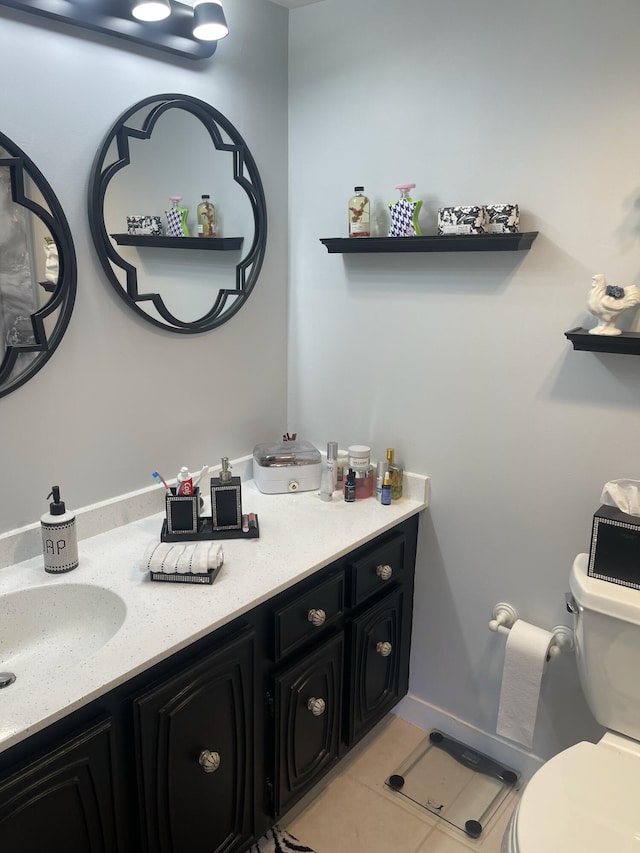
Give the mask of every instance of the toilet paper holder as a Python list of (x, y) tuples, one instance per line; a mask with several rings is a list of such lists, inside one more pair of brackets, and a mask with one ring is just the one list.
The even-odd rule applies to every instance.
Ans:
[[(519, 618), (517, 610), (508, 603), (500, 602), (494, 606), (489, 628), (492, 631), (507, 635), (512, 626)], [(554, 638), (549, 647), (547, 659), (553, 659), (564, 653), (575, 651), (575, 637), (574, 632), (571, 628), (561, 625), (553, 628), (552, 633)]]

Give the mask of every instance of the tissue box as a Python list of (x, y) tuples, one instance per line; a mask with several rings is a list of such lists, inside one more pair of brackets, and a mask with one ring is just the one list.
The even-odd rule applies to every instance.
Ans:
[(602, 505), (594, 515), (588, 566), (588, 575), (600, 579), (640, 590), (640, 517), (627, 514), (612, 506)]

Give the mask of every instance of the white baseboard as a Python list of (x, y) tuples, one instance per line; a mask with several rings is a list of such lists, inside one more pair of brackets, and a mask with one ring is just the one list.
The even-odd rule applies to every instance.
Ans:
[(513, 744), (509, 744), (494, 734), (483, 731), (412, 695), (408, 694), (393, 710), (396, 715), (426, 731), (436, 729), (513, 770), (521, 774), (522, 782), (527, 782), (531, 777), (544, 763), (542, 759)]

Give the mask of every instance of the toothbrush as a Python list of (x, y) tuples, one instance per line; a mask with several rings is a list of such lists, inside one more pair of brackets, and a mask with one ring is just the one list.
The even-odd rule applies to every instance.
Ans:
[(162, 483), (167, 493), (171, 494), (170, 488), (162, 475), (159, 472), (155, 471), (151, 474), (157, 481)]

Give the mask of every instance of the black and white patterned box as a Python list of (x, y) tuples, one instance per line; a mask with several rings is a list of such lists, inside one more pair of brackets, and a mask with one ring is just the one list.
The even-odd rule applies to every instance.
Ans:
[(518, 233), (520, 220), (518, 204), (493, 204), (491, 205), (485, 205), (487, 216), (487, 223), (486, 230), (490, 233)]
[(162, 233), (161, 217), (149, 215), (143, 216), (129, 215), (127, 218), (127, 233), (131, 235), (158, 236), (162, 236), (163, 232)]
[(453, 207), (443, 207), (438, 210), (438, 235), (457, 234), (479, 234), (484, 233), (486, 229), (487, 215), (484, 206), (457, 206)]

